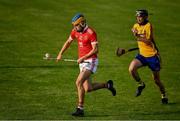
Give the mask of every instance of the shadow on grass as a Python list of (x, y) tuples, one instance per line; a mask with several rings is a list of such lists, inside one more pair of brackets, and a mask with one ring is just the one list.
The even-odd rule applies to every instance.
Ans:
[(176, 111), (159, 111), (146, 113), (139, 113), (137, 114), (148, 115), (165, 115), (176, 114), (180, 114), (180, 110)]
[(164, 106), (173, 105), (177, 105), (179, 103), (171, 102), (167, 104), (163, 104)]
[[(0, 69), (6, 69), (21, 68), (78, 68), (78, 64), (74, 63), (70, 63), (72, 64), (57, 65), (16, 65), (18, 66), (14, 65), (0, 66)], [(110, 68), (113, 68), (119, 66), (117, 65), (113, 64), (115, 65), (111, 64), (113, 65), (98, 65), (99, 68), (108, 68), (106, 67)]]
[[(180, 114), (180, 109), (177, 109), (178, 105), (179, 107), (179, 102), (171, 102), (167, 104), (161, 104), (164, 106), (169, 108), (169, 106), (172, 110), (162, 110), (164, 109), (160, 110), (147, 112), (137, 112), (138, 115), (169, 115), (174, 114), (172, 115), (176, 114)], [(176, 110), (173, 110), (174, 108)], [(177, 118), (176, 116), (175, 118)]]
[[(175, 110), (167, 111), (163, 110), (161, 111), (155, 111), (145, 112), (141, 111), (143, 112), (139, 111), (141, 112), (136, 112), (135, 115), (167, 115), (176, 114), (180, 114), (180, 110)], [(84, 118), (85, 117), (118, 117), (122, 115), (120, 114), (101, 114), (103, 115), (99, 114), (85, 114)], [(164, 105), (164, 104), (161, 105), (166, 106), (173, 108), (175, 108), (176, 107), (180, 104), (175, 102), (171, 102), (169, 103)]]
[[(146, 112), (141, 113), (139, 112), (135, 114), (137, 115), (155, 115), (153, 116), (158, 115), (169, 115), (174, 114), (172, 115), (176, 114), (180, 114), (180, 110), (178, 111), (161, 111), (157, 112), (159, 111), (155, 112)], [(88, 114), (83, 117), (118, 117), (122, 115), (114, 114), (101, 114), (103, 115), (97, 114), (91, 114), (93, 115), (89, 114), (88, 116)]]
[(88, 115), (83, 116), (85, 117), (119, 117), (121, 115), (116, 114), (118, 115), (112, 114), (101, 114), (103, 115), (97, 114), (98, 115), (94, 114), (90, 115), (92, 114)]

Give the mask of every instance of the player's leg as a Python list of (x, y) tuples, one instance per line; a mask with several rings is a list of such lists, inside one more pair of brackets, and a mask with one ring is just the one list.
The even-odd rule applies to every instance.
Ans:
[[(113, 85), (113, 81), (111, 80), (110, 80), (105, 83), (92, 83), (90, 79), (91, 78), (87, 79), (88, 80), (84, 82), (84, 87), (87, 92), (94, 91), (99, 89), (106, 88), (111, 91), (113, 96), (117, 95), (116, 94), (116, 91)], [(80, 70), (86, 69), (92, 72), (92, 74), (96, 72), (98, 63), (98, 59), (90, 59), (85, 61), (90, 63), (84, 63), (80, 64)]]
[(158, 86), (161, 93), (162, 102), (163, 104), (167, 104), (168, 102), (168, 98), (166, 96), (165, 88), (163, 84), (160, 79), (160, 72), (158, 71), (153, 71), (153, 78), (157, 86)]
[(86, 92), (89, 92), (94, 91), (100, 89), (106, 88), (110, 90), (111, 91), (113, 96), (117, 95), (116, 94), (116, 90), (113, 86), (113, 82), (114, 81), (110, 80), (105, 83), (92, 83), (90, 77), (89, 79), (85, 81), (83, 85)]
[(151, 69), (153, 74), (153, 78), (157, 86), (158, 86), (162, 96), (162, 103), (168, 103), (168, 97), (167, 99), (165, 92), (166, 94), (165, 89), (165, 88), (163, 84), (160, 79), (160, 69), (161, 69), (159, 57), (155, 55), (155, 56), (152, 57), (147, 59), (149, 68)]
[(135, 94), (136, 97), (140, 95), (141, 95), (142, 90), (145, 88), (145, 84), (144, 83), (139, 76), (138, 71), (137, 70), (144, 65), (142, 63), (139, 59), (134, 59), (130, 64), (129, 68), (129, 72), (133, 78), (133, 79), (137, 81), (135, 82), (138, 82), (138, 87), (136, 91), (136, 96)]
[(143, 66), (143, 64), (141, 63), (142, 62), (137, 59), (133, 59), (129, 66), (129, 72), (135, 81), (136, 79), (137, 82), (141, 82), (141, 79), (140, 78), (137, 70), (139, 70), (137, 69)]
[(104, 88), (107, 88), (107, 84), (105, 83), (91, 83), (91, 79), (90, 78), (86, 80), (83, 84), (83, 86), (85, 90), (85, 92), (89, 92), (93, 91)]
[(78, 76), (77, 81), (76, 79), (76, 84), (78, 95), (78, 106), (76, 112), (75, 112), (71, 115), (76, 116), (83, 116), (84, 115), (83, 106), (84, 104), (85, 90), (83, 86), (83, 84), (85, 81), (85, 80), (89, 79), (91, 75), (91, 71), (84, 69), (83, 69)]

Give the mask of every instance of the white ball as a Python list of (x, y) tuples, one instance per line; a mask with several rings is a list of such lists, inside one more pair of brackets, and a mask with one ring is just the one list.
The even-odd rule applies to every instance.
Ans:
[(50, 56), (49, 52), (48, 54), (47, 52), (45, 55), (46, 58), (49, 58)]

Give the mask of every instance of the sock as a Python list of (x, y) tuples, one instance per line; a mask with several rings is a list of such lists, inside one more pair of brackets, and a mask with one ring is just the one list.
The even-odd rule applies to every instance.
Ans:
[(110, 88), (110, 86), (107, 82), (107, 88)]
[(166, 95), (167, 94), (161, 94), (161, 98), (167, 98)]
[(139, 86), (145, 85), (144, 84), (144, 82), (140, 80), (137, 81)]
[(83, 106), (78, 106), (79, 109), (82, 110), (84, 109)]

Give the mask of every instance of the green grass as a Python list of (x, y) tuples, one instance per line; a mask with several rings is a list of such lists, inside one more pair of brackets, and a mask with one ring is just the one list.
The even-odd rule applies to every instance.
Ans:
[[(180, 60), (179, 47), (180, 43), (179, 39), (180, 17), (178, 14), (180, 11), (180, 0), (159, 0), (155, 1), (149, 0), (118, 0), (114, 1), (110, 0), (0, 0), (0, 91), (0, 120), (16, 119), (27, 120), (58, 120), (62, 119), (67, 120), (99, 120), (103, 119), (108, 120), (122, 120), (143, 119), (148, 120), (153, 119), (160, 120), (167, 119), (180, 120), (180, 107), (180, 75)], [(87, 94), (85, 100), (85, 117), (79, 118), (75, 118), (70, 115), (76, 106), (77, 96), (75, 84), (76, 77), (79, 71), (77, 64), (65, 62), (44, 61), (42, 58), (47, 51), (56, 56), (69, 34), (72, 27), (70, 23), (73, 15), (78, 12), (82, 12), (86, 17), (89, 25), (96, 29), (100, 45), (99, 60), (99, 68), (93, 78), (99, 82), (103, 82), (109, 79), (115, 80), (115, 86), (117, 89), (117, 96), (113, 98), (108, 90), (101, 90)], [(168, 93), (169, 101), (169, 105), (162, 105), (160, 101), (160, 94), (151, 77), (151, 73), (148, 68), (144, 68), (139, 71), (141, 76), (147, 85), (141, 97), (135, 98), (134, 93), (137, 85), (129, 75), (128, 70), (128, 65), (133, 58), (136, 52), (130, 53), (119, 58), (115, 56), (114, 52), (118, 46), (128, 48), (136, 46), (136, 42), (134, 41), (130, 30), (135, 21), (134, 12), (140, 8), (146, 8), (154, 15), (150, 15), (150, 20), (154, 26), (156, 42), (160, 50), (163, 60), (163, 67), (161, 73), (161, 77), (166, 87)], [(77, 58), (77, 44), (73, 43), (71, 47), (65, 54), (64, 57), (69, 58)]]

